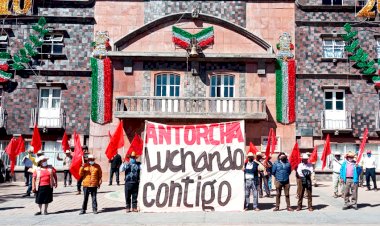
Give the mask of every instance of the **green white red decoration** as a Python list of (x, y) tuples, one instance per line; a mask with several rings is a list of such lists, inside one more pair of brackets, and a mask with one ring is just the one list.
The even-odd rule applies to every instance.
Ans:
[(0, 54), (0, 83), (3, 83), (9, 81), (11, 78), (12, 80), (12, 74), (7, 72), (9, 69), (8, 60), (10, 59), (10, 55), (8, 53), (2, 52)]
[(173, 37), (172, 39), (175, 44), (185, 49), (189, 49), (191, 47), (191, 43), (193, 39), (195, 39), (198, 46), (202, 48), (213, 44), (214, 42), (214, 29), (215, 28), (211, 27), (206, 28), (199, 32), (195, 34), (192, 34), (180, 28), (173, 26), (172, 29)]
[[(373, 83), (374, 81), (374, 86), (379, 89), (380, 87), (380, 76), (376, 76), (372, 77)], [(380, 70), (379, 73), (380, 75)]]
[(291, 42), (291, 37), (288, 33), (284, 33), (280, 38), (280, 43), (276, 45), (279, 51), (278, 51), (276, 63), (276, 115), (277, 121), (286, 124), (293, 123), (295, 120), (295, 88), (296, 83), (295, 68), (295, 63), (294, 56), (291, 52), (294, 48)]
[(92, 80), (92, 89), (91, 112), (91, 117), (92, 121), (99, 124), (103, 124), (111, 122), (112, 118), (112, 63), (110, 58), (100, 59), (95, 58), (91, 58)]

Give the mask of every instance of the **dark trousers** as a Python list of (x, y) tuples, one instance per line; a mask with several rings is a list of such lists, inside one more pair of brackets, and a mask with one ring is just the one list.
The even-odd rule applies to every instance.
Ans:
[(365, 176), (366, 174), (366, 184), (368, 189), (370, 189), (370, 177), (372, 180), (374, 185), (374, 189), (377, 189), (376, 179), (376, 175), (375, 168), (369, 168), (371, 169), (366, 169)]
[(81, 179), (77, 181), (77, 191), (80, 192), (81, 191), (82, 181), (84, 179)]
[(116, 175), (116, 181), (118, 185), (119, 183), (119, 168), (111, 168), (110, 171), (110, 175), (109, 184), (112, 185), (113, 177), (114, 172)]
[(270, 196), (270, 192), (268, 182), (269, 178), (268, 174), (267, 176), (264, 176), (264, 174), (260, 174), (261, 176), (259, 178), (259, 196), (262, 197), (263, 195), (263, 190), (265, 190), (266, 195), (269, 196)]
[(32, 178), (33, 174), (31, 173), (27, 173), (29, 174), (28, 177), (28, 185), (26, 193), (28, 195), (30, 195), (32, 190)]
[(97, 210), (97, 197), (96, 199), (97, 193), (97, 187), (83, 187), (84, 197), (83, 205), (82, 206), (82, 210), (86, 211), (87, 209), (87, 205), (89, 196), (91, 193), (92, 202), (92, 206), (93, 210)]
[(275, 185), (277, 194), (276, 195), (276, 207), (279, 208), (280, 204), (280, 200), (282, 189), (284, 189), (285, 196), (287, 208), (291, 207), (290, 206), (290, 198), (289, 193), (290, 189), (290, 185), (289, 181), (285, 182), (280, 182), (276, 180)]
[(131, 202), (132, 204), (132, 208), (136, 209), (137, 207), (137, 203), (138, 191), (139, 183), (132, 182), (126, 182), (125, 185), (125, 194), (126, 204), (126, 208), (129, 209), (131, 208)]
[(302, 208), (302, 202), (304, 197), (305, 191), (306, 190), (308, 202), (308, 208), (312, 208), (312, 187), (310, 186), (309, 188), (305, 186), (302, 185), (302, 181), (301, 184), (301, 189), (298, 200), (298, 207), (301, 208)]
[(29, 178), (30, 180), (29, 175), (30, 173), (27, 171), (31, 168), (27, 167), (25, 167), (24, 170), (25, 184), (27, 187), (29, 184)]
[(64, 170), (64, 186), (68, 185), (67, 184), (67, 180), (68, 182), (68, 184), (71, 185), (72, 183), (72, 176), (69, 170)]

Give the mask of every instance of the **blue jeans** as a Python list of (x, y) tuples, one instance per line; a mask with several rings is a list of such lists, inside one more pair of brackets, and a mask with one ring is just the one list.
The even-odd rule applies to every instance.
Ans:
[(28, 186), (26, 193), (28, 195), (30, 195), (32, 190), (32, 178), (33, 174), (31, 173), (29, 173)]
[(249, 203), (250, 199), (250, 195), (252, 191), (253, 197), (253, 209), (254, 209), (258, 208), (258, 192), (257, 185), (255, 184), (253, 179), (246, 179), (245, 182), (245, 208), (248, 208)]

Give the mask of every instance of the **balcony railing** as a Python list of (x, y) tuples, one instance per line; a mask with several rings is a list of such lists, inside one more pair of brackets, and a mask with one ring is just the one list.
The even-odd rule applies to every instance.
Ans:
[(55, 117), (54, 114), (47, 116), (41, 116), (39, 113), (40, 108), (33, 108), (32, 107), (31, 112), (30, 128), (33, 128), (36, 123), (38, 128), (42, 128), (46, 127), (47, 128), (58, 128), (56, 129), (62, 128), (66, 128), (66, 114), (64, 110), (63, 109), (59, 109), (59, 114)]
[(7, 119), (7, 115), (6, 111), (4, 107), (0, 107), (0, 128), (6, 128)]
[(352, 131), (352, 127), (351, 112), (349, 111), (345, 111), (344, 114), (345, 114), (343, 118), (342, 116), (342, 119), (330, 119), (327, 117), (326, 116), (326, 111), (322, 111), (321, 114), (321, 127), (322, 131), (328, 132), (329, 131), (347, 132), (351, 132)]
[(266, 107), (266, 99), (261, 97), (222, 98), (200, 97), (163, 97), (141, 96), (122, 96), (116, 98), (116, 109), (115, 116), (119, 118), (179, 118), (210, 119), (214, 118), (223, 119), (249, 119), (262, 120), (267, 118)]

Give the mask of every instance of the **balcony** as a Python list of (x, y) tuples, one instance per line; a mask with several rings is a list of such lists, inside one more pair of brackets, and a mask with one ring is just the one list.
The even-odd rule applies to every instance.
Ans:
[(6, 128), (7, 118), (7, 113), (4, 107), (0, 107), (0, 128)]
[(50, 113), (45, 111), (44, 113), (42, 109), (37, 108), (33, 108), (32, 107), (31, 112), (30, 128), (33, 128), (36, 123), (38, 128), (49, 128), (58, 129), (65, 128), (66, 126), (66, 115), (65, 111), (61, 108), (52, 110)]
[(340, 133), (351, 133), (352, 131), (352, 127), (351, 112), (349, 111), (330, 112), (326, 111), (322, 111), (321, 114), (321, 129), (323, 133), (334, 133), (337, 135)]
[(236, 119), (259, 120), (263, 120), (267, 119), (266, 106), (266, 98), (258, 97), (226, 98), (196, 97), (166, 97), (144, 96), (122, 96), (116, 98), (116, 105), (115, 117), (122, 118), (165, 118), (188, 119)]

